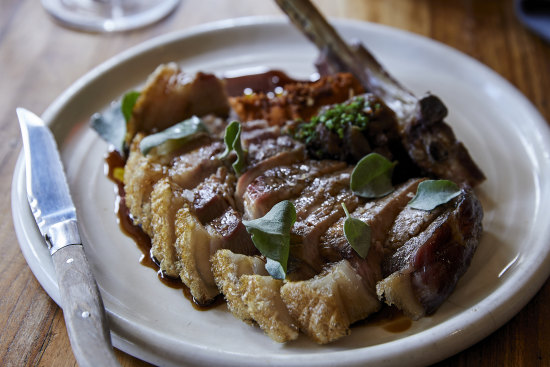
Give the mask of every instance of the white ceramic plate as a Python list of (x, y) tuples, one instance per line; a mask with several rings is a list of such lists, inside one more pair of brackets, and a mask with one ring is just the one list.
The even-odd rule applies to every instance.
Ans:
[[(379, 326), (369, 325), (353, 328), (350, 336), (329, 345), (317, 346), (302, 335), (297, 341), (283, 345), (273, 342), (258, 329), (238, 321), (222, 306), (207, 312), (196, 311), (181, 292), (161, 285), (154, 271), (139, 264), (140, 252), (132, 240), (121, 233), (115, 219), (113, 184), (105, 178), (103, 157), (108, 146), (87, 127), (88, 118), (125, 92), (143, 82), (159, 63), (178, 61), (184, 70), (220, 72), (253, 71), (258, 67), (282, 69), (297, 77), (306, 77), (314, 71), (313, 64), (317, 51), (283, 19), (249, 18), (206, 25), (190, 31), (168, 35), (145, 43), (106, 62), (80, 79), (54, 102), (43, 115), (58, 140), (78, 214), (85, 249), (101, 289), (108, 312), (115, 345), (125, 351), (155, 364), (247, 366), (271, 365), (302, 366), (410, 365), (431, 363), (460, 351), (484, 337), (511, 318), (539, 289), (550, 272), (550, 227), (548, 223), (550, 203), (550, 139), (547, 124), (526, 98), (493, 71), (457, 51), (428, 39), (390, 28), (361, 22), (341, 21), (336, 24), (346, 38), (357, 38), (364, 42), (396, 77), (419, 94), (430, 91), (441, 97), (450, 109), (448, 121), (489, 178), (477, 191), (485, 210), (485, 232), (470, 269), (460, 281), (456, 290), (435, 315), (413, 323), (412, 327), (402, 333), (389, 333)], [(51, 261), (26, 203), (23, 162), (20, 156), (14, 175), (12, 195), (14, 223), (23, 253), (31, 269), (50, 296), (58, 302), (59, 296)]]

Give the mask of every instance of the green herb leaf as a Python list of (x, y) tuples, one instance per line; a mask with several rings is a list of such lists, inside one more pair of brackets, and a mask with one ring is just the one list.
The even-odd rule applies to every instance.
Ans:
[(136, 91), (132, 91), (127, 93), (123, 96), (121, 107), (122, 113), (124, 117), (126, 122), (128, 122), (132, 116), (132, 112), (136, 102), (140, 95), (140, 92)]
[(392, 183), (392, 174), (397, 162), (391, 162), (380, 154), (376, 153), (370, 153), (358, 162), (351, 175), (350, 188), (356, 195), (367, 198), (376, 198), (384, 196), (390, 193), (394, 190)]
[(126, 123), (121, 108), (121, 103), (118, 101), (112, 103), (108, 108), (101, 112), (93, 115), (90, 120), (91, 127), (98, 133), (101, 138), (113, 146), (115, 150), (124, 156), (124, 144), (126, 132)]
[[(169, 142), (174, 143), (174, 148), (186, 143), (191, 138), (197, 134), (203, 132), (208, 133), (207, 129), (200, 118), (194, 116), (190, 118), (174, 125), (158, 133), (146, 136), (140, 143), (140, 151), (145, 155), (153, 148)], [(166, 151), (172, 150), (171, 148)]]
[(220, 155), (220, 158), (225, 158), (233, 149), (237, 155), (237, 159), (232, 165), (236, 173), (239, 175), (244, 167), (245, 161), (245, 152), (242, 147), (241, 142), (241, 124), (237, 121), (232, 121), (226, 128), (225, 132), (224, 141), (226, 146), (226, 150)]
[(415, 209), (428, 210), (428, 211), (448, 202), (459, 195), (461, 191), (459, 187), (454, 182), (447, 180), (427, 180), (420, 183), (417, 189), (417, 192), (415, 196), (407, 205)]
[(346, 214), (346, 219), (343, 227), (344, 231), (344, 235), (351, 246), (357, 253), (360, 257), (364, 259), (367, 255), (371, 244), (371, 230), (370, 226), (366, 223), (356, 218), (351, 217), (344, 203), (341, 204)]
[(101, 112), (93, 115), (90, 120), (91, 126), (100, 136), (104, 140), (114, 146), (115, 150), (124, 156), (124, 145), (127, 129), (126, 122), (130, 119), (133, 108), (141, 92), (133, 91), (124, 95), (121, 101), (113, 102), (108, 108)]
[(296, 211), (294, 206), (290, 201), (286, 200), (275, 205), (266, 215), (261, 218), (250, 220), (243, 220), (246, 229), (251, 235), (252, 240), (255, 246), (267, 259), (266, 269), (273, 278), (278, 279), (284, 279), (286, 275), (290, 243), (290, 231), (292, 226), (296, 220)]

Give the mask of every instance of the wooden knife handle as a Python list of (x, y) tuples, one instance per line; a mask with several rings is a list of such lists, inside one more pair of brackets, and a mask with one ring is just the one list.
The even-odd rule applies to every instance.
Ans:
[(57, 275), (62, 304), (63, 312), (71, 345), (76, 359), (80, 367), (113, 366), (119, 366), (112, 348), (110, 334), (100, 293), (84, 253), (82, 245), (71, 245), (62, 248), (55, 252), (52, 256)]

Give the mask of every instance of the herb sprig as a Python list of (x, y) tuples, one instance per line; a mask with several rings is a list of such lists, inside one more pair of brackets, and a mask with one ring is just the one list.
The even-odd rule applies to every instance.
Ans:
[(226, 128), (224, 137), (224, 141), (226, 146), (226, 150), (220, 155), (220, 158), (224, 158), (228, 156), (231, 151), (236, 151), (237, 159), (232, 165), (235, 172), (238, 176), (242, 171), (245, 164), (245, 157), (246, 151), (242, 149), (241, 138), (241, 124), (237, 121), (232, 121)]
[(390, 193), (394, 190), (392, 183), (392, 174), (397, 162), (392, 162), (383, 156), (377, 153), (370, 153), (361, 159), (357, 164), (351, 174), (350, 187), (354, 194), (366, 198), (378, 198), (386, 195)]
[(361, 258), (366, 258), (371, 245), (371, 230), (370, 226), (366, 223), (356, 218), (351, 217), (345, 204), (341, 203), (342, 206), (346, 215), (343, 227), (345, 237), (348, 242)]
[(457, 184), (448, 180), (427, 180), (422, 182), (418, 185), (417, 192), (415, 196), (407, 205), (413, 208), (430, 211), (434, 209), (438, 206), (448, 202), (459, 195), (461, 191)]
[(100, 113), (97, 113), (92, 116), (90, 120), (91, 127), (98, 133), (101, 138), (113, 146), (116, 151), (123, 155), (125, 151), (125, 140), (127, 129), (126, 125), (130, 118), (135, 104), (141, 92), (134, 91), (126, 93), (120, 101), (114, 102), (106, 109)]
[(250, 234), (255, 247), (267, 258), (266, 269), (271, 276), (276, 279), (284, 279), (286, 276), (290, 244), (290, 231), (296, 220), (296, 211), (294, 206), (290, 201), (286, 200), (273, 206), (271, 210), (261, 218), (250, 220), (243, 220), (242, 222)]
[(190, 118), (174, 125), (160, 132), (146, 136), (140, 143), (140, 149), (143, 155), (149, 154), (150, 150), (161, 145), (170, 142), (174, 146), (166, 150), (168, 151), (172, 150), (184, 144), (197, 134), (202, 133), (208, 133), (208, 130), (200, 118), (194, 116)]
[(141, 93), (137, 91), (132, 91), (127, 93), (123, 96), (123, 97), (121, 105), (121, 109), (126, 122), (130, 120), (132, 115), (133, 109)]

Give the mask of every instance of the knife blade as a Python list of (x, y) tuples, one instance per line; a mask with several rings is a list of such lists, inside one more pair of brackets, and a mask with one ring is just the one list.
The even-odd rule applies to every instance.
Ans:
[(39, 116), (23, 108), (16, 109), (21, 129), (26, 168), (26, 179), (27, 195), (30, 207), (39, 229), (50, 251), (56, 273), (61, 299), (61, 303), (70, 341), (76, 359), (80, 367), (95, 366), (119, 366), (113, 351), (103, 303), (98, 287), (84, 252), (77, 225), (76, 210), (72, 200), (57, 146), (52, 133)]

